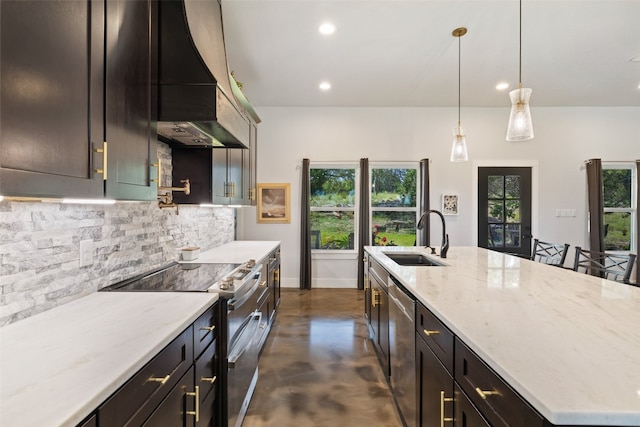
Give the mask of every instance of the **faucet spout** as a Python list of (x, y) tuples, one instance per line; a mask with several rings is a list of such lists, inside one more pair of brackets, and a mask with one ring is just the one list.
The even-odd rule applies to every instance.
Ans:
[[(440, 252), (440, 258), (446, 258), (446, 255), (449, 248), (449, 238), (446, 232), (446, 226), (445, 219), (443, 215), (440, 211), (431, 209), (424, 212), (420, 218), (417, 225), (417, 229), (422, 229), (424, 226), (427, 218), (429, 214), (433, 213), (437, 214), (440, 218), (442, 223), (442, 240)], [(428, 243), (426, 247), (430, 247)]]

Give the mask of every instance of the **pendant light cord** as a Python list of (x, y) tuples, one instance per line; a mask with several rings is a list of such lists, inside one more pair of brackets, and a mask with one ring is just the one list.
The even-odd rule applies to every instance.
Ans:
[(458, 69), (458, 128), (460, 128), (460, 124), (461, 98), (461, 39), (460, 41), (461, 37), (462, 36), (458, 37), (459, 45)]
[(522, 77), (521, 79), (522, 69), (522, 0), (519, 0), (519, 88), (522, 88)]

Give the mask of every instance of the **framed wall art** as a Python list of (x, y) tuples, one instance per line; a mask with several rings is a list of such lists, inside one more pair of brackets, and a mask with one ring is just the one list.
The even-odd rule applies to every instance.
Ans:
[(458, 215), (458, 194), (442, 194), (442, 211), (443, 215)]
[(256, 185), (258, 190), (257, 201), (257, 223), (290, 223), (290, 183), (260, 183)]

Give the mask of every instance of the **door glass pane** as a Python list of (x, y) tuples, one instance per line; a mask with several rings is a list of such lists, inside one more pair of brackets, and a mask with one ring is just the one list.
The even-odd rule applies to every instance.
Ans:
[(514, 247), (521, 247), (521, 242), (520, 235), (521, 225), (519, 224), (507, 224), (505, 230), (505, 246)]
[(373, 168), (371, 171), (371, 181), (372, 185), (371, 192), (371, 207), (416, 207), (416, 190), (417, 186), (416, 179), (416, 169), (405, 169)]
[(374, 246), (414, 246), (416, 242), (416, 217), (414, 212), (382, 212), (372, 211), (372, 241)]
[(354, 249), (354, 211), (312, 211), (310, 214), (311, 223), (312, 249)]
[(355, 207), (355, 169), (339, 169), (341, 168), (331, 169), (318, 168), (314, 169), (310, 169), (310, 205), (313, 207)]
[(520, 198), (520, 177), (518, 176), (509, 175), (505, 177), (505, 198), (512, 199), (516, 198)]
[(488, 223), (500, 223), (504, 222), (503, 201), (488, 201)]
[(632, 177), (632, 169), (602, 169), (603, 187), (604, 207), (611, 208), (627, 208), (631, 207)]
[(504, 242), (503, 238), (504, 234), (504, 226), (500, 224), (489, 224), (489, 228), (488, 245), (489, 248), (494, 247), (504, 247)]
[(521, 215), (520, 214), (520, 200), (506, 200), (505, 202), (506, 218), (505, 222), (509, 223), (520, 222)]
[(610, 251), (627, 251), (631, 250), (631, 238), (632, 216), (630, 212), (604, 212), (605, 238), (605, 250)]
[(503, 176), (488, 176), (488, 198), (490, 199), (503, 198), (504, 194), (504, 181)]

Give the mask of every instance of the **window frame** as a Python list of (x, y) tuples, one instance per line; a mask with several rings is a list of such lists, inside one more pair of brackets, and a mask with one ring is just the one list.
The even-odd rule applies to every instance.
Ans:
[[(359, 225), (359, 212), (360, 198), (359, 186), (361, 173), (358, 161), (350, 162), (316, 162), (310, 161), (309, 170), (310, 175), (312, 169), (353, 169), (355, 173), (354, 176), (354, 204), (353, 208), (337, 207), (324, 208), (320, 207), (314, 207), (310, 205), (310, 212), (325, 212), (338, 211), (353, 212), (354, 220), (354, 239), (354, 249), (311, 249), (312, 257), (315, 255), (330, 255), (331, 258), (341, 258), (341, 255), (345, 255), (349, 258), (358, 253)], [(311, 182), (311, 175), (309, 179)], [(311, 198), (311, 194), (308, 196)]]
[[(374, 228), (373, 215), (374, 211), (381, 212), (407, 212), (414, 211), (415, 220), (416, 226), (418, 221), (420, 213), (420, 203), (421, 185), (419, 177), (420, 175), (420, 164), (417, 162), (369, 162), (369, 181), (368, 185), (369, 197), (369, 207), (368, 205), (369, 222), (371, 230)], [(375, 207), (372, 205), (373, 183), (373, 169), (414, 169), (416, 172), (416, 186), (415, 190), (416, 202), (414, 207)], [(414, 230), (416, 244), (418, 244), (418, 235), (417, 230)], [(376, 246), (372, 240), (369, 245)]]
[[(604, 215), (609, 212), (628, 212), (631, 217), (631, 229), (629, 230), (630, 240), (630, 250), (607, 250), (607, 252), (624, 254), (633, 253), (638, 253), (637, 231), (639, 224), (637, 224), (637, 214), (638, 204), (637, 195), (638, 191), (637, 186), (637, 175), (638, 171), (635, 162), (608, 162), (602, 161), (602, 171), (608, 170), (623, 169), (631, 171), (631, 184), (630, 193), (631, 203), (629, 208), (609, 208), (603, 205), (603, 221), (604, 219)], [(603, 196), (605, 190), (603, 185)]]

